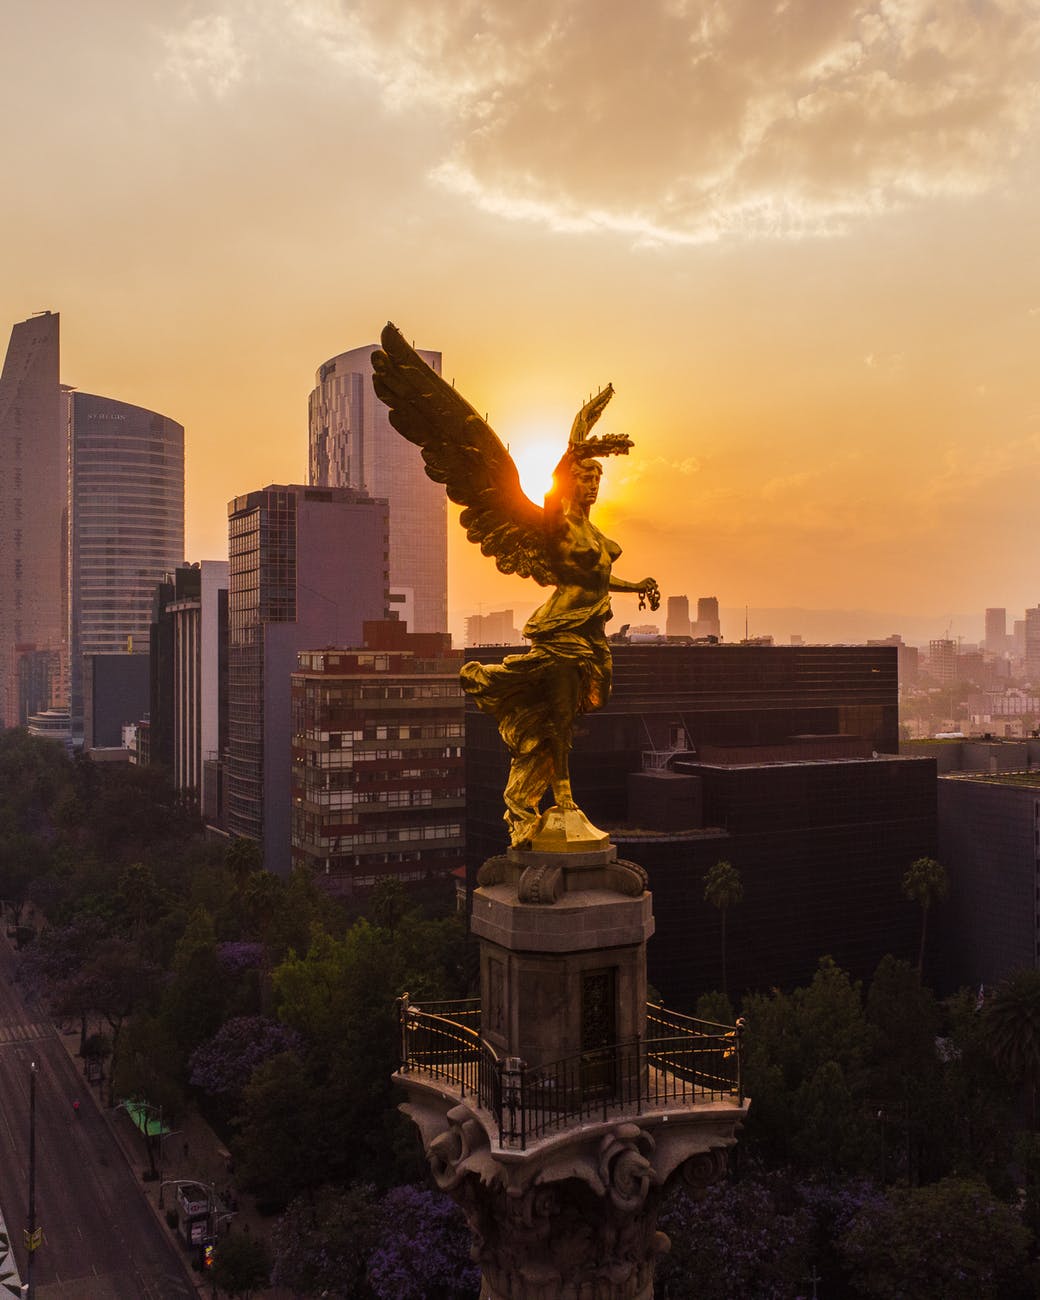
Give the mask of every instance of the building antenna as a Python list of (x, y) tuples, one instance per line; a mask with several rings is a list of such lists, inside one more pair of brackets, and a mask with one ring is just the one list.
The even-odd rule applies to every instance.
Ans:
[(749, 639), (748, 623), (749, 617), (749, 607), (746, 603), (745, 610), (745, 642)]

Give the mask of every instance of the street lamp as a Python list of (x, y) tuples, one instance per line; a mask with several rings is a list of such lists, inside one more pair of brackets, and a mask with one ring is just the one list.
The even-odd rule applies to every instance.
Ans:
[(27, 1252), (27, 1262), (25, 1292), (27, 1300), (34, 1300), (35, 1292), (33, 1277), (33, 1265), (35, 1253), (42, 1241), (42, 1230), (38, 1229), (36, 1223), (35, 1192), (35, 1131), (37, 1064), (33, 1060), (30, 1065), (29, 1155), (28, 1213), (25, 1234), (25, 1244)]

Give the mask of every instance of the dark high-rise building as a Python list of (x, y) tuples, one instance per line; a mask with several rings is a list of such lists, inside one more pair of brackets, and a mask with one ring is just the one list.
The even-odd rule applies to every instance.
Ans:
[[(828, 952), (859, 977), (867, 977), (885, 951), (913, 957), (917, 919), (899, 884), (911, 860), (935, 852), (935, 760), (899, 758), (897, 659), (895, 646), (614, 645), (614, 692), (605, 709), (581, 718), (572, 763), (575, 797), (593, 823), (609, 830), (621, 856), (646, 867), (655, 896), (656, 934), (648, 947), (651, 980), (671, 1001), (691, 1008), (698, 993), (719, 986), (718, 915), (704, 900), (704, 874), (719, 859), (731, 860), (744, 878), (744, 902), (729, 915), (730, 988), (794, 984), (809, 979), (819, 957)], [(502, 795), (509, 762), (493, 719), (466, 705), (467, 863), (470, 872), (506, 845)], [(497, 661), (504, 652), (486, 651), (480, 658)]]
[(683, 595), (667, 597), (666, 635), (670, 637), (689, 637), (691, 633), (691, 623), (688, 597)]
[(176, 787), (197, 802), (201, 799), (204, 763), (217, 762), (227, 743), (227, 649), (228, 565), (226, 561), (203, 561), (166, 575), (155, 591), (150, 649), (151, 665), (150, 761), (168, 766)]
[(985, 612), (985, 634), (984, 647), (987, 652), (996, 655), (1002, 655), (1006, 653), (1008, 645), (1006, 608), (987, 608)]
[(702, 597), (698, 599), (697, 619), (694, 625), (694, 635), (698, 637), (712, 637), (721, 638), (721, 630), (718, 601), (717, 597)]
[[(939, 858), (949, 873), (950, 895), (934, 909), (933, 931), (941, 975), (938, 986), (943, 993), (961, 986), (994, 985), (1014, 970), (1040, 966), (1040, 903), (1036, 894), (1040, 874), (1040, 774), (1036, 770), (996, 772), (1000, 746), (989, 745), (990, 758), (986, 759), (985, 746), (977, 761), (984, 760), (991, 771), (941, 777), (938, 782)], [(1024, 767), (1033, 760), (1022, 754), (1026, 761), (1011, 765)]]
[[(412, 632), (444, 632), (447, 627), (447, 509), (444, 488), (427, 478), (419, 449), (403, 438), (390, 424), (388, 407), (376, 398), (372, 385), (371, 354), (379, 345), (373, 344), (335, 356), (320, 367), (309, 403), (309, 479), (311, 486), (352, 488), (388, 500), (390, 521), (389, 563), (391, 608)], [(439, 374), (442, 360), (439, 352), (419, 351), (419, 355)]]
[(292, 678), (293, 734), (292, 811), (292, 862), (308, 866), (331, 893), (348, 896), (390, 875), (406, 883), (447, 876), (464, 864), (463, 696), (459, 675), (463, 652), (451, 651), (449, 634), (409, 634), (397, 623), (365, 624), (364, 647), (303, 652)]
[[(49, 701), (42, 702), (30, 682), (38, 683), (41, 662), (53, 665), (55, 653), (60, 657), (64, 642), (64, 571), (67, 462), (62, 390), (59, 381), (59, 315), (47, 312), (14, 325), (0, 380), (0, 726), (25, 725), (28, 713), (66, 704), (60, 671), (51, 678)], [(21, 656), (36, 654), (49, 656), (20, 667)], [(31, 700), (23, 695), (20, 708), (19, 679), (28, 686)]]
[(1033, 608), (1029, 608), (1025, 610), (1024, 661), (1024, 671), (1027, 678), (1034, 685), (1040, 682), (1040, 606)]
[(82, 655), (126, 652), (148, 654), (154, 589), (164, 574), (184, 562), (184, 427), (152, 411), (108, 398), (73, 391), (69, 401), (69, 617), (70, 705), (74, 738), (83, 731)]
[(388, 522), (386, 502), (348, 488), (310, 488), (299, 485), (272, 485), (229, 502), (228, 652), (228, 739), (224, 776), (225, 824), (229, 833), (263, 842), (265, 867), (284, 875), (290, 865), (290, 769), (291, 765), (290, 680), (300, 651), (317, 646), (360, 645), (364, 621), (388, 618)]

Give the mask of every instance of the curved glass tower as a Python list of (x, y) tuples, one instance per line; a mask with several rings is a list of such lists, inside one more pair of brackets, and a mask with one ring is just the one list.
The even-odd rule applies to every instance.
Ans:
[[(333, 357), (319, 368), (309, 402), (309, 483), (316, 487), (349, 487), (389, 501), (390, 523), (389, 562), (391, 610), (414, 632), (444, 632), (447, 627), (447, 504), (444, 488), (426, 477), (421, 453), (391, 427), (388, 408), (376, 398), (372, 385), (371, 355), (378, 345), (374, 343)], [(440, 374), (441, 353), (419, 350), (419, 355)]]
[(184, 561), (184, 429), (176, 422), (152, 411), (112, 399), (74, 392), (69, 401), (69, 628), (71, 712), (74, 738), (83, 736), (83, 655), (120, 652), (148, 653), (152, 599), (157, 582)]

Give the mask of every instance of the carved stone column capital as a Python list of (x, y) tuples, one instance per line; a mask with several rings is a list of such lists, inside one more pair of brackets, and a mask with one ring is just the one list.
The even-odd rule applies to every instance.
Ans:
[(725, 1172), (728, 1146), (733, 1145), (746, 1108), (723, 1102), (573, 1128), (531, 1144), (525, 1152), (502, 1150), (479, 1112), (423, 1082), (399, 1075), (410, 1096), (402, 1108), (419, 1126), (435, 1182), (462, 1207), (473, 1234), (472, 1254), (483, 1270), (483, 1300), (652, 1300), (655, 1259), (671, 1245), (656, 1225), (661, 1198), (675, 1179), (700, 1192)]

